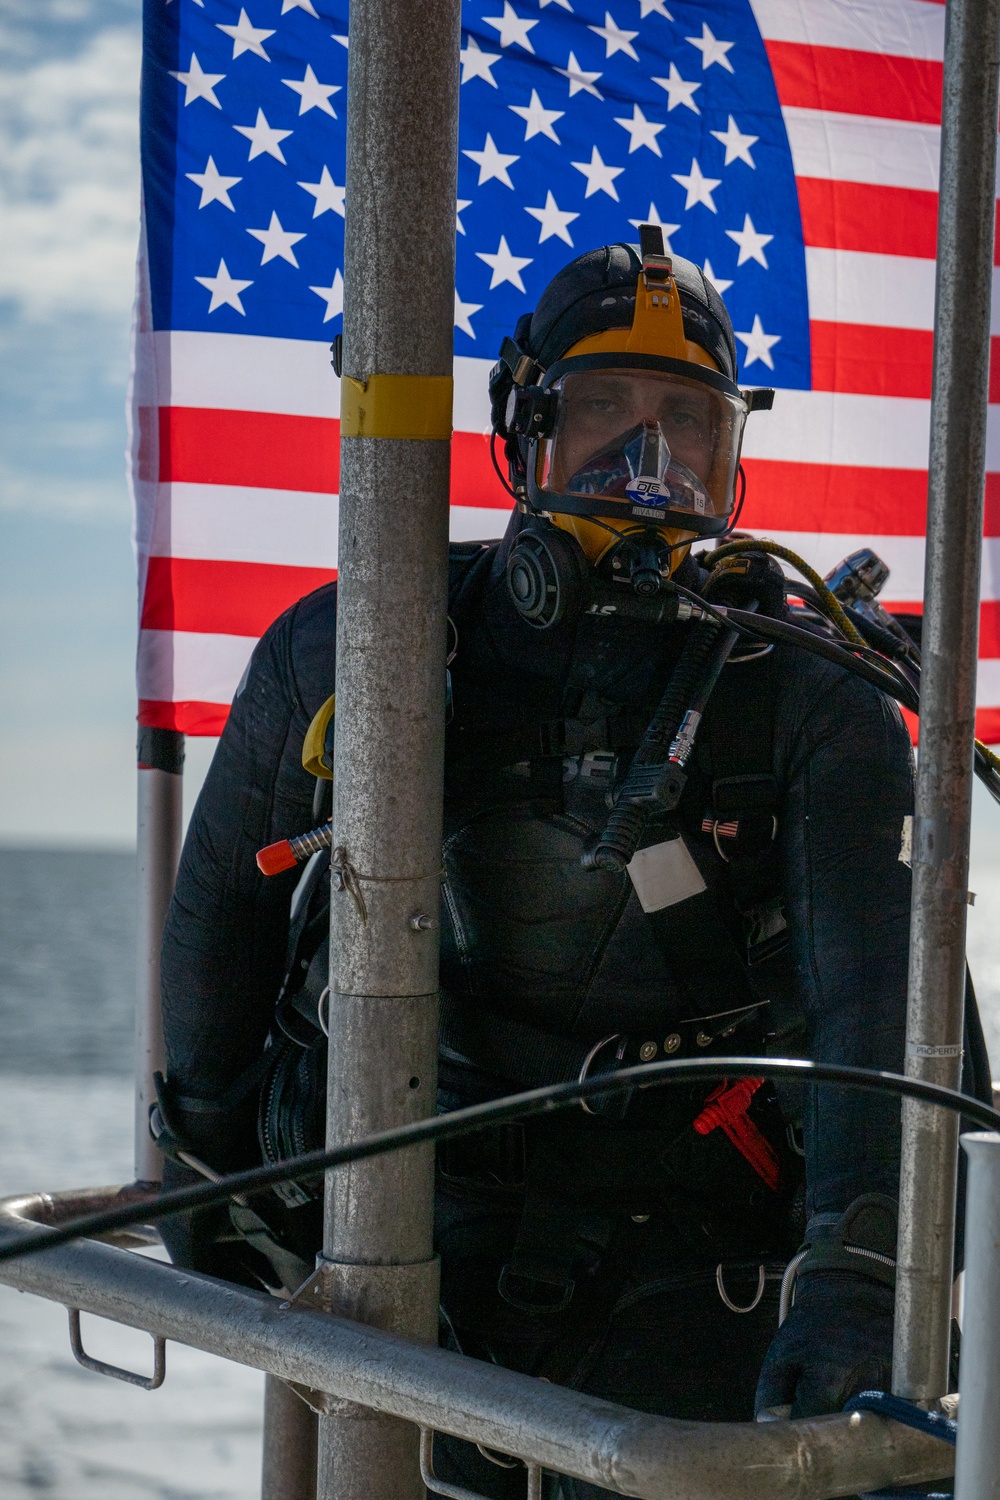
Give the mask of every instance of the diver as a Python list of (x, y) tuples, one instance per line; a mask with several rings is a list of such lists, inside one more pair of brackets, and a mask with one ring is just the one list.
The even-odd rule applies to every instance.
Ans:
[[(902, 1072), (911, 883), (900, 842), (914, 803), (911, 742), (894, 701), (843, 668), (787, 645), (766, 646), (721, 628), (723, 604), (784, 619), (785, 578), (764, 551), (712, 547), (735, 526), (744, 422), (770, 405), (772, 393), (740, 389), (732, 324), (721, 298), (696, 264), (664, 254), (660, 231), (644, 226), (641, 247), (616, 243), (579, 256), (557, 275), (505, 344), (490, 381), (495, 439), (502, 442), (514, 510), (503, 540), (452, 546), (441, 961), (440, 1109), (672, 1055), (718, 1057), (721, 1082), (649, 1090), (446, 1144), (437, 1159), (436, 1238), (442, 1266), (441, 1339), (446, 1346), (640, 1409), (701, 1421), (834, 1412), (858, 1389), (890, 1387), (900, 1108), (889, 1095), (724, 1078), (726, 1054), (792, 1055)], [(189, 830), (164, 937), (162, 969), (167, 1071), (156, 1121), (162, 1143), (223, 1172), (318, 1145), (323, 1140), (329, 855), (315, 854), (306, 874), (260, 875), (255, 852), (323, 822), (328, 787), (336, 586), (302, 598), (264, 634), (238, 691)], [(169, 1221), (165, 1233), (176, 1262), (254, 1285), (293, 1288), (321, 1245), (319, 1188), (309, 1185), (262, 1193), (247, 1206)], [(440, 1477), (500, 1497), (523, 1494), (523, 1476), (451, 1438), (435, 1448)], [(988, 1088), (989, 1071), (972, 1005), (965, 1087)], [(778, 1327), (781, 1274), (802, 1248), (793, 1306)], [(566, 1500), (590, 1500), (604, 1491), (564, 1479)], [(168, 1183), (193, 1180), (178, 1161), (167, 1161)]]

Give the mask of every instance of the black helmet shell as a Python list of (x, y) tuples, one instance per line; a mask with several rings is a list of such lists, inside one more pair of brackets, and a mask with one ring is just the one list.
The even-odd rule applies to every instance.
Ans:
[[(531, 319), (528, 340), (532, 356), (546, 369), (582, 338), (611, 329), (631, 327), (634, 314), (636, 285), (642, 262), (637, 245), (617, 243), (586, 252), (559, 271), (542, 293)], [(737, 356), (731, 319), (720, 296), (696, 263), (673, 255), (673, 272), (679, 292), (686, 338), (708, 352), (722, 373), (734, 382), (737, 377)]]

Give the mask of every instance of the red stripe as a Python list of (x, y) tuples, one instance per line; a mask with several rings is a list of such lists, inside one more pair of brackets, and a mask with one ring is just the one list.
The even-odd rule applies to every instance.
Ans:
[[(977, 738), (987, 745), (994, 746), (1000, 744), (1000, 708), (989, 707), (977, 709), (975, 720), (975, 731)], [(911, 739), (915, 745), (919, 743), (918, 721), (916, 716), (903, 707), (901, 711), (910, 733)]]
[(154, 557), (149, 561), (140, 628), (226, 634), (259, 637), (277, 616), (298, 599), (336, 577), (334, 570), (249, 563)]
[[(980, 601), (978, 658), (982, 660), (1000, 658), (1000, 600), (992, 599), (984, 599)], [(883, 598), (884, 607), (893, 613), (922, 614), (922, 605), (913, 602), (899, 603)]]
[[(786, 462), (746, 458), (743, 463), (747, 474), (747, 500), (741, 520), (751, 531), (787, 530), (828, 533), (924, 536), (926, 527), (927, 472), (923, 470), (900, 470)], [(984, 536), (1000, 536), (1000, 473), (986, 475)]]
[(781, 105), (936, 124), (940, 123), (943, 63), (891, 55), (779, 41), (767, 41), (766, 46)]
[(930, 399), (933, 357), (933, 333), (929, 330), (892, 329), (815, 321), (811, 323), (812, 387), (816, 390), (926, 399)]
[[(241, 486), (335, 494), (339, 488), (339, 420), (220, 409), (171, 407), (160, 410), (160, 455), (159, 476), (161, 481)], [(452, 444), (451, 502), (455, 504), (507, 508), (511, 503), (490, 463), (488, 438), (478, 433), (456, 432)]]
[[(936, 256), (938, 201), (936, 192), (819, 178), (798, 177), (797, 182), (804, 240), (807, 246), (932, 259)], [(994, 236), (994, 265), (1000, 265), (1000, 223), (998, 219)]]
[[(145, 727), (168, 728), (195, 736), (217, 736), (222, 733), (229, 711), (229, 705), (187, 701), (173, 703), (160, 700), (139, 700), (138, 723)], [(979, 739), (989, 745), (1000, 744), (1000, 708), (983, 708), (976, 712), (976, 733)], [(918, 740), (916, 717), (902, 709), (914, 743)]]
[[(510, 494), (504, 489), (493, 468), (490, 456), (488, 435), (456, 431), (452, 439), (450, 500), (453, 505), (510, 509), (513, 503)], [(497, 443), (498, 460), (506, 471), (506, 463), (503, 458), (502, 443)]]
[(171, 702), (162, 700), (139, 700), (138, 722), (141, 726), (171, 729), (195, 736), (217, 736), (221, 734), (229, 714), (229, 705), (194, 701)]
[(936, 256), (937, 212), (937, 192), (818, 178), (798, 177), (797, 184), (805, 245), (810, 246), (930, 259)]
[(159, 476), (161, 481), (218, 484), (336, 494), (339, 488), (339, 420), (203, 408), (161, 407)]
[(924, 535), (926, 520), (927, 472), (744, 459), (747, 476), (747, 499), (741, 522), (751, 530), (784, 530), (887, 535)]
[(986, 708), (977, 710), (976, 717), (976, 736), (986, 744), (991, 746), (1000, 744), (1000, 708)]
[[(174, 440), (168, 464), (161, 461), (161, 479), (242, 486), (327, 492), (330, 429), (340, 426), (335, 420), (171, 407), (162, 414)], [(746, 459), (749, 482), (747, 524), (782, 529), (921, 535), (925, 524), (926, 476), (923, 471), (804, 464)], [(156, 613), (156, 626), (144, 613), (143, 624), (152, 628), (216, 629), (239, 634), (259, 634), (257, 627), (170, 625), (171, 609), (183, 607), (186, 617), (223, 611), (230, 618), (266, 616), (265, 625), (295, 599), (333, 577), (329, 570), (158, 558), (151, 559), (144, 610)], [(814, 379), (817, 388), (860, 391), (871, 394), (927, 394), (926, 374), (921, 377), (921, 351), (927, 357), (919, 332), (893, 330), (886, 352), (873, 361), (868, 342), (887, 338), (885, 331), (814, 323), (816, 343)], [(508, 509), (511, 502), (490, 465), (488, 439), (476, 433), (456, 433), (453, 442), (452, 504)], [(326, 427), (327, 451), (312, 454), (314, 472), (308, 473), (309, 449), (298, 450), (290, 470), (285, 454), (268, 447), (268, 436), (290, 423)], [(987, 476), (987, 535), (1000, 535), (1000, 476)], [(210, 447), (211, 462), (197, 466), (191, 437), (217, 429), (227, 439)], [(270, 451), (272, 468), (247, 462), (251, 434), (257, 435), (257, 457)], [(1000, 346), (994, 346), (995, 385), (1000, 398)], [(234, 575), (219, 573), (221, 594), (213, 599), (215, 570), (236, 569)], [(190, 586), (181, 579), (196, 576), (188, 570), (204, 570)], [(222, 581), (225, 576), (243, 580), (231, 586)], [(236, 441), (241, 429), (247, 442)]]
[[(930, 330), (893, 329), (815, 321), (811, 323), (812, 389), (873, 395), (931, 399), (934, 333)], [(1000, 338), (992, 337), (990, 352), (989, 402), (1000, 405)]]

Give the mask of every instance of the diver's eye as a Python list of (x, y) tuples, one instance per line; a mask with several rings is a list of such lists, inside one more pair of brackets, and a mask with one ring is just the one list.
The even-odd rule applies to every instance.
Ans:
[(679, 408), (673, 408), (666, 416), (666, 424), (672, 429), (690, 435), (704, 436), (707, 432), (707, 424), (702, 413), (693, 409)]

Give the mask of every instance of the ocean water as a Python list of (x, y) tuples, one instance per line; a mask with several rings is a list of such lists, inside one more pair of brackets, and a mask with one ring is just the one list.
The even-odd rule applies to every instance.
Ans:
[[(0, 849), (0, 1193), (118, 1183), (132, 1178), (132, 1014), (134, 971), (134, 857), (128, 854)], [(247, 1500), (259, 1493), (262, 1376), (175, 1343), (168, 1346), (166, 1383), (152, 1394), (82, 1370), (71, 1357), (63, 1308), (0, 1286), (0, 1497), (17, 1500)], [(995, 1071), (1000, 1074), (1000, 854), (980, 837), (972, 868), (976, 902), (969, 914), (969, 949)], [(150, 1369), (150, 1343), (144, 1334), (85, 1317), (84, 1345), (101, 1358), (137, 1369)]]
[[(0, 1193), (127, 1182), (132, 1179), (132, 1016), (134, 973), (134, 856), (110, 853), (0, 850)], [(57, 1305), (0, 1286), (0, 1493), (4, 1500), (247, 1500), (259, 1493), (263, 1376), (171, 1342), (164, 1386), (152, 1393), (86, 1371), (75, 1363), (69, 1348), (66, 1313)], [(110, 1362), (143, 1371), (151, 1368), (151, 1341), (143, 1334), (85, 1316), (82, 1331), (87, 1350)]]

